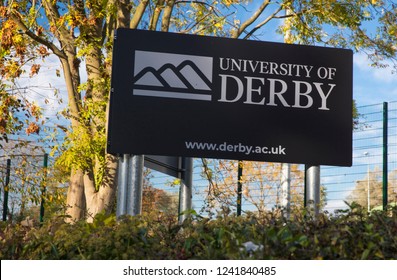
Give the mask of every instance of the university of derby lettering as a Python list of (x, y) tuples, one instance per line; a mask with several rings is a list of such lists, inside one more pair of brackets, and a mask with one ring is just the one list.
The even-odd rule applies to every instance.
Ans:
[[(216, 101), (229, 103), (242, 102), (245, 104), (289, 107), (305, 109), (310, 108), (318, 103), (317, 110), (330, 110), (327, 101), (336, 87), (336, 83), (332, 83), (336, 74), (336, 69), (331, 67), (320, 67), (316, 68), (310, 65), (304, 65), (239, 59), (225, 58), (220, 57), (219, 60), (219, 70), (226, 72), (219, 74), (221, 90), (220, 91), (220, 98)], [(288, 91), (289, 95), (293, 91), (293, 102), (288, 102), (284, 95)], [(320, 81), (310, 83), (301, 79), (314, 77)], [(281, 77), (290, 77), (287, 82)], [(240, 75), (233, 75), (233, 71), (239, 74)], [(321, 101), (315, 103), (315, 99)], [(292, 98), (287, 99), (292, 101)]]
[[(135, 51), (134, 78), (134, 87), (133, 94), (137, 96), (184, 99), (202, 101), (211, 101), (227, 103), (233, 103), (237, 102), (249, 105), (259, 105), (288, 107), (302, 109), (312, 108), (324, 111), (329, 111), (329, 99), (337, 86), (335, 80), (337, 69), (332, 67), (306, 65), (265, 61), (219, 57), (219, 58), (191, 55), (141, 51)], [(218, 68), (218, 77), (213, 76), (213, 61)], [(215, 90), (213, 80), (219, 80), (220, 89)]]

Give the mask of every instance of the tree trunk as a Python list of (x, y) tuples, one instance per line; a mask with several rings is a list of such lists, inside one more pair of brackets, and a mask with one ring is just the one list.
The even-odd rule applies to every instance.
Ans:
[(107, 155), (106, 167), (106, 171), (104, 180), (102, 184), (97, 191), (95, 188), (95, 184), (93, 178), (93, 174), (87, 172), (84, 176), (84, 188), (86, 204), (87, 214), (87, 221), (92, 222), (95, 215), (103, 211), (108, 214), (111, 213), (114, 208), (116, 191), (117, 187), (117, 156)]
[(86, 202), (84, 192), (84, 183), (83, 179), (84, 175), (81, 170), (72, 170), (71, 175), (69, 187), (67, 197), (67, 204), (66, 215), (69, 215), (65, 220), (72, 223), (85, 217), (86, 209)]

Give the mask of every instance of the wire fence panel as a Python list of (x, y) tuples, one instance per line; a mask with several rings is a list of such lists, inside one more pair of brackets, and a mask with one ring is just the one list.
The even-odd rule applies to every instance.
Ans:
[[(0, 182), (1, 191), (0, 198), (1, 204), (0, 209), (3, 214), (3, 220), (13, 221), (21, 219), (27, 216), (34, 216), (39, 217), (40, 207), (45, 192), (44, 188), (49, 189), (47, 199), (58, 199), (58, 192), (54, 191), (59, 188), (56, 180), (52, 174), (48, 179), (46, 169), (43, 164), (44, 154), (13, 154), (5, 159), (2, 155), (0, 158)], [(8, 159), (10, 162), (9, 174), (7, 174), (7, 168), (6, 163)], [(6, 196), (8, 196), (8, 201), (5, 201)], [(63, 199), (59, 196), (59, 200)]]
[(391, 205), (393, 202), (395, 206), (397, 202), (397, 102), (389, 102), (388, 121), (388, 161), (389, 165), (388, 186), (388, 201)]
[[(374, 185), (377, 177), (382, 174), (382, 123), (383, 119), (382, 104), (367, 106), (358, 108), (360, 116), (359, 127), (353, 132), (353, 166), (345, 168), (323, 166), (321, 172), (321, 184), (325, 186), (327, 190), (328, 208), (331, 210), (346, 208), (346, 202), (356, 201), (367, 207), (368, 185)], [(372, 190), (372, 199), (375, 194), (374, 190)]]
[(382, 209), (382, 201), (383, 197), (382, 180), (383, 172), (388, 176), (388, 203), (390, 204), (396, 201), (396, 171), (397, 121), (397, 102), (390, 102), (388, 108), (387, 136), (388, 160), (388, 170), (383, 170), (383, 125), (384, 121), (383, 114), (383, 104), (359, 107), (358, 109), (360, 116), (360, 124), (353, 134), (353, 166), (348, 168), (336, 167), (322, 167), (322, 184), (327, 188), (328, 209), (333, 210), (346, 208), (346, 202), (350, 203), (354, 202), (358, 203), (369, 210), (376, 209)]
[[(384, 121), (383, 104), (358, 107), (359, 117), (359, 122), (353, 133), (353, 167), (321, 166), (321, 195), (322, 209), (331, 212), (340, 209), (347, 209), (349, 204), (355, 202), (370, 210), (377, 209), (382, 209), (383, 189), (383, 176), (385, 171), (387, 176), (388, 204), (393, 206), (397, 201), (397, 102), (389, 102), (388, 107), (387, 133), (388, 170), (383, 171), (383, 158), (384, 144), (383, 127)], [(194, 210), (201, 215), (214, 215), (219, 210), (235, 212), (237, 205), (237, 186), (238, 162), (231, 160), (194, 159), (192, 201)], [(283, 177), (282, 164), (243, 161), (242, 188), (242, 211), (267, 211), (281, 208), (283, 194), (282, 185)], [(40, 185), (42, 173), (42, 155), (24, 157), (20, 156), (12, 159), (10, 193), (10, 213), (14, 213), (27, 205), (23, 189), (37, 200), (28, 202), (37, 206), (41, 193)], [(178, 213), (179, 192), (180, 180), (152, 170), (146, 170), (142, 208), (144, 212), (156, 211)], [(290, 189), (290, 206), (295, 207), (302, 207), (304, 199), (304, 165), (291, 164), (289, 177)], [(3, 202), (4, 185), (6, 166), (6, 158), (2, 157), (0, 164), (0, 183), (1, 187), (0, 201)], [(65, 193), (65, 185), (60, 189)], [(58, 189), (54, 183), (53, 187)]]

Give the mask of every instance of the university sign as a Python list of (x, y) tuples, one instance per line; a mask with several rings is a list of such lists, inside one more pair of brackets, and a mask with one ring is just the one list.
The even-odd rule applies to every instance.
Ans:
[(330, 165), (350, 166), (352, 162), (352, 54), (351, 50), (230, 39), (125, 29), (118, 29), (115, 41), (114, 50), (108, 133), (108, 152), (113, 153), (143, 154), (218, 158)]

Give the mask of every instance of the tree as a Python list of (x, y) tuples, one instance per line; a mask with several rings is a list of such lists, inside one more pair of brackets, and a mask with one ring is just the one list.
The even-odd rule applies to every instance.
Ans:
[[(272, 209), (281, 208), (282, 192), (281, 188), (282, 182), (282, 167), (280, 163), (271, 163), (247, 161), (241, 162), (243, 170), (243, 175), (241, 179), (243, 204), (247, 203), (253, 206), (248, 208), (259, 213), (264, 213)], [(237, 204), (237, 170), (239, 162), (230, 160), (214, 160), (202, 159), (202, 176), (209, 181), (206, 200), (211, 208), (218, 207), (231, 207), (235, 208)], [(290, 179), (290, 208), (293, 210), (302, 210), (304, 203), (304, 171), (300, 169), (298, 164), (291, 164)], [(320, 203), (319, 208), (322, 209), (327, 205), (327, 191), (324, 186), (320, 186)]]
[[(256, 211), (262, 213), (268, 211), (273, 208), (281, 206), (281, 165), (277, 163), (268, 163), (248, 161), (242, 162), (243, 174), (241, 179), (243, 200), (254, 206)], [(236, 207), (237, 195), (237, 174), (238, 162), (229, 160), (203, 160), (203, 166), (202, 173), (203, 177), (209, 181), (209, 186), (207, 196), (207, 201), (211, 204), (211, 208), (217, 206)], [(303, 171), (298, 169), (299, 165), (291, 164), (291, 207), (300, 207), (303, 202)]]
[[(382, 172), (379, 168), (375, 168), (375, 170), (371, 171), (362, 179), (357, 181), (354, 189), (348, 198), (348, 202), (354, 202), (359, 204), (367, 209), (372, 209), (383, 205), (383, 191)], [(388, 203), (395, 203), (397, 199), (397, 170), (394, 170), (388, 173)], [(368, 191), (369, 193), (369, 200), (368, 197)]]
[[(365, 178), (356, 182), (356, 185), (350, 196), (348, 198), (349, 201), (353, 202), (353, 201), (361, 205), (366, 208), (372, 209), (376, 205), (382, 205), (382, 174), (379, 170), (375, 170), (368, 173)], [(369, 199), (367, 198), (369, 193)], [(368, 203), (370, 204), (368, 207)]]
[(391, 205), (397, 206), (397, 169), (393, 170), (394, 171), (389, 172), (388, 179), (388, 203)]
[(170, 217), (172, 216), (177, 217), (178, 213), (178, 202), (176, 197), (164, 190), (154, 187), (151, 181), (153, 177), (150, 169), (146, 168), (144, 170), (143, 184), (142, 205), (142, 213), (153, 214), (157, 215), (162, 213), (166, 213)]
[[(26, 72), (23, 67), (27, 61), (35, 61), (29, 71), (33, 75), (38, 72), (43, 59), (50, 55), (55, 55), (59, 60), (68, 97), (68, 104), (65, 113), (71, 124), (58, 163), (68, 168), (70, 172), (70, 183), (67, 201), (71, 220), (76, 220), (88, 216), (92, 216), (101, 211), (111, 211), (115, 200), (117, 157), (105, 153), (106, 108), (108, 100), (113, 32), (116, 27), (124, 27), (218, 36), (246, 39), (255, 38), (265, 26), (274, 21), (280, 21), (279, 33), (288, 34), (289, 43), (316, 44), (349, 47), (359, 51), (366, 51), (376, 66), (385, 66), (385, 59), (395, 58), (396, 47), (396, 4), (389, 0), (380, 1), (358, 0), (349, 1), (327, 0), (286, 0), (280, 1), (264, 0), (258, 5), (249, 1), (225, 0), (216, 1), (150, 0), (133, 1), (123, 0), (34, 0), (2, 0), (0, 10), (0, 32), (1, 38), (0, 61), (0, 74), (3, 79), (16, 79)], [(377, 21), (377, 31), (372, 33), (364, 28), (363, 23)], [(246, 10), (243, 5), (251, 5)]]
[(14, 84), (6, 84), (1, 81), (0, 86), (0, 148), (3, 148), (4, 144), (9, 142), (9, 135), (14, 135), (25, 129), (26, 134), (37, 134), (40, 130), (41, 109), (37, 105), (29, 101)]

